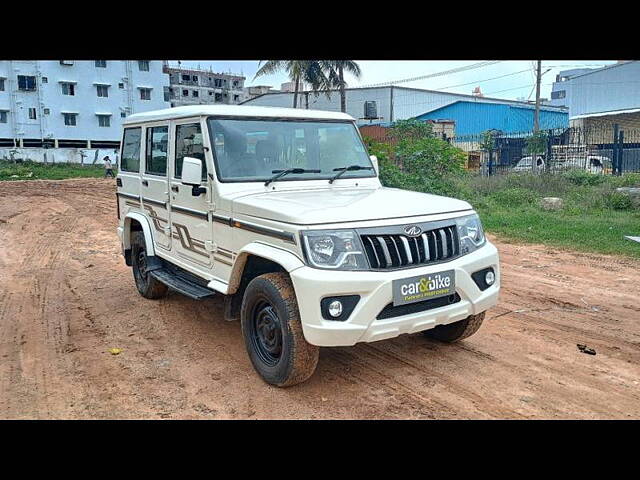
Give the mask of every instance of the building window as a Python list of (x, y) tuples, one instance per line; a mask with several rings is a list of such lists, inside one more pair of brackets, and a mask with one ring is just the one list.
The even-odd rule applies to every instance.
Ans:
[(194, 75), (192, 77), (193, 82), (196, 82), (197, 84), (198, 80), (198, 76)]
[(100, 128), (101, 127), (110, 127), (110, 115), (97, 115)]
[(64, 124), (67, 126), (76, 126), (77, 122), (76, 121), (77, 114), (75, 113), (63, 113), (64, 120)]
[(182, 96), (188, 96), (188, 91), (187, 89), (183, 89), (182, 92)]
[(208, 93), (209, 96), (212, 96), (213, 94), (212, 90), (211, 92), (210, 90)]
[(239, 84), (238, 80), (234, 80), (233, 83), (233, 87), (236, 88), (237, 88)]
[(126, 118), (127, 115), (126, 112), (121, 112), (120, 116), (122, 117), (120, 118)]
[(4, 91), (5, 89), (5, 78), (1, 78), (0, 76), (0, 91)]
[(147, 60), (139, 60), (138, 63), (139, 71), (149, 71), (149, 61)]
[(50, 109), (48, 108), (44, 108), (43, 110), (43, 114), (45, 115), (49, 115), (50, 113)]
[(61, 65), (70, 66), (72, 66), (74, 63), (74, 61), (66, 60), (61, 60), (59, 61)]
[(18, 75), (18, 89), (22, 91), (36, 91), (36, 77), (32, 76)]
[(7, 123), (8, 119), (8, 111), (0, 110), (0, 123)]
[(122, 147), (120, 166), (121, 170), (131, 172), (139, 172), (141, 141), (142, 130), (140, 126), (135, 128), (125, 128)]
[(193, 90), (192, 92), (192, 96), (197, 98), (198, 96), (199, 98), (199, 92), (197, 90)]
[(233, 98), (234, 101), (238, 101), (240, 100), (240, 96), (238, 95), (234, 95)]
[(215, 93), (215, 102), (221, 102), (222, 100), (222, 94), (219, 93)]
[(44, 84), (48, 83), (48, 77), (44, 77), (43, 75), (42, 79), (42, 83)]
[(118, 85), (120, 89), (124, 89), (124, 83), (119, 83)]
[(557, 91), (552, 91), (551, 94), (551, 98), (554, 99), (562, 99), (566, 97), (566, 91), (564, 90), (559, 90)]
[(106, 68), (107, 64), (106, 60), (96, 60), (95, 63), (95, 67), (98, 68)]
[(190, 81), (190, 76), (186, 74), (183, 74), (182, 77), (182, 81), (186, 81), (186, 82)]
[(97, 96), (100, 97), (108, 97), (108, 86), (106, 85), (97, 85)]
[(29, 119), (35, 120), (36, 118), (37, 120), (37, 115), (36, 108), (29, 108)]
[(194, 123), (195, 124), (180, 125), (176, 126), (176, 147), (175, 160), (174, 177), (180, 180), (182, 171), (184, 157), (186, 156), (200, 159), (202, 163), (202, 180), (206, 180), (206, 165), (203, 141), (200, 124)]
[(62, 84), (61, 82), (62, 93), (63, 95), (67, 95), (74, 96), (75, 94), (75, 85), (72, 83), (63, 82)]
[(152, 127), (146, 129), (146, 152), (145, 173), (155, 175), (166, 176), (167, 164), (168, 138), (168, 126)]
[(151, 98), (151, 89), (147, 88), (140, 88), (140, 99), (143, 100), (150, 100)]
[(216, 78), (214, 80), (214, 86), (218, 88), (221, 88), (222, 86), (222, 79)]

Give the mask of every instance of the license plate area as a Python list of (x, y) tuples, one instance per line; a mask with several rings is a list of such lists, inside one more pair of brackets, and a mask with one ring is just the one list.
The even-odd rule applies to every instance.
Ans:
[(393, 305), (396, 306), (419, 302), (444, 296), (453, 295), (455, 292), (455, 270), (449, 270), (445, 271), (437, 272), (392, 281), (393, 299)]

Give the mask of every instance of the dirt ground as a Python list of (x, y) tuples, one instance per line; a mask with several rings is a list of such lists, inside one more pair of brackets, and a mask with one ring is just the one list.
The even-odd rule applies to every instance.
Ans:
[[(341, 419), (640, 418), (640, 262), (619, 258), (559, 251), (540, 246), (520, 246), (496, 241), (502, 257), (503, 287), (499, 305), (488, 312), (487, 319), (478, 333), (457, 345), (441, 345), (418, 334), (350, 348), (322, 348), (317, 373), (306, 383), (284, 390), (268, 386), (254, 373), (241, 338), (239, 322), (224, 322), (220, 297), (197, 303), (176, 293), (156, 302), (138, 296), (132, 277), (121, 256), (116, 235), (115, 189), (113, 180), (85, 179), (62, 181), (0, 182), (0, 418), (100, 418), (313, 419), (336, 418)], [(584, 344), (596, 350), (597, 356), (581, 353), (575, 344)], [(108, 353), (111, 348), (123, 349), (119, 356)]]

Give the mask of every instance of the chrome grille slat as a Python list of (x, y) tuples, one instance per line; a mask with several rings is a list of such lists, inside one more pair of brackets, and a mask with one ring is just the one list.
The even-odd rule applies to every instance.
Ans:
[(404, 245), (409, 264), (413, 264), (413, 258), (410, 247), (409, 246), (409, 242), (406, 237), (402, 236), (401, 235), (400, 239)]
[(368, 234), (364, 231), (361, 236), (371, 268), (378, 269), (407, 268), (407, 267), (441, 262), (456, 257), (460, 254), (460, 248), (456, 225), (448, 225), (425, 231), (417, 237), (411, 237), (401, 233), (388, 234), (384, 233), (376, 233)]

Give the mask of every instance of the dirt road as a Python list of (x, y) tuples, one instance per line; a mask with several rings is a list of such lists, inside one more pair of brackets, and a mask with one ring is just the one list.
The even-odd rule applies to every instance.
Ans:
[[(220, 298), (197, 303), (174, 293), (159, 301), (147, 301), (137, 294), (129, 267), (125, 266), (117, 244), (114, 181), (84, 179), (52, 182), (0, 182), (0, 418), (372, 418), (640, 418), (640, 263), (620, 258), (562, 252), (541, 246), (519, 246), (498, 242), (503, 268), (503, 287), (500, 304), (488, 313), (488, 319), (476, 335), (456, 345), (441, 345), (417, 335), (353, 347), (322, 349), (317, 373), (307, 383), (283, 390), (267, 386), (253, 371), (241, 339), (239, 323), (223, 321)], [(596, 357), (579, 352), (575, 344), (585, 344), (597, 351)], [(111, 348), (123, 349), (119, 356), (108, 353)]]

